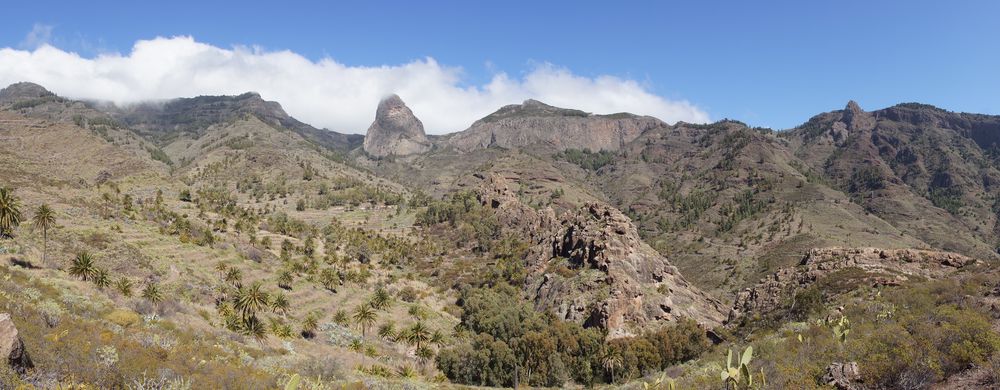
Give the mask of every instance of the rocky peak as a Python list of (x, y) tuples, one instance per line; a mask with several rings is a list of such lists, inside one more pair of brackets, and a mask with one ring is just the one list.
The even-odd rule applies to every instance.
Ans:
[(860, 106), (855, 101), (850, 100), (843, 111), (841, 121), (845, 124), (848, 131), (856, 131), (864, 129), (871, 129), (874, 125), (874, 119), (872, 115), (862, 110)]
[(10, 85), (0, 91), (0, 103), (12, 102), (28, 100), (54, 96), (54, 94), (38, 84), (27, 82), (19, 82)]
[(399, 96), (391, 95), (380, 102), (376, 111), (375, 120), (368, 130), (363, 143), (364, 149), (368, 154), (377, 157), (384, 157), (392, 155), (401, 156), (423, 153), (431, 149), (431, 142), (427, 139), (422, 123), (405, 104)]

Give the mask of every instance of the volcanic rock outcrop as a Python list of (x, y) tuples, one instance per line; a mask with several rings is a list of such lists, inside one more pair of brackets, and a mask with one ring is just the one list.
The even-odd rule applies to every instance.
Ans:
[(556, 150), (581, 149), (617, 151), (648, 129), (667, 125), (656, 118), (629, 114), (595, 115), (581, 111), (554, 107), (534, 100), (527, 100), (523, 104), (506, 106), (486, 117), (477, 121), (468, 129), (450, 137), (446, 142), (460, 151), (468, 151), (491, 147), (513, 148), (532, 146), (540, 146)]
[(368, 128), (363, 145), (364, 151), (373, 157), (402, 156), (422, 153), (431, 149), (432, 145), (425, 135), (424, 128), (421, 122), (396, 94), (382, 100), (378, 106), (374, 123)]
[(913, 277), (928, 278), (938, 278), (975, 263), (974, 259), (956, 253), (910, 249), (845, 248), (818, 248), (810, 250), (797, 267), (784, 268), (758, 282), (755, 286), (745, 289), (738, 293), (733, 307), (728, 316), (727, 323), (733, 323), (748, 315), (763, 315), (782, 308), (783, 304), (798, 291), (809, 287), (824, 278), (839, 271), (852, 270), (862, 271), (863, 274), (854, 276), (854, 281), (860, 283), (866, 282), (876, 285), (894, 285), (899, 284)]
[(6, 363), (16, 372), (23, 374), (26, 370), (33, 367), (32, 362), (27, 352), (16, 328), (8, 313), (2, 313), (0, 316), (0, 359), (4, 359)]
[(690, 318), (708, 327), (719, 325), (723, 318), (721, 304), (686, 281), (669, 261), (641, 240), (631, 220), (614, 207), (600, 203), (589, 203), (556, 219), (551, 208), (537, 211), (519, 201), (516, 196), (507, 186), (507, 180), (495, 174), (484, 180), (477, 193), (482, 204), (494, 210), (504, 230), (520, 234), (532, 244), (527, 261), (529, 277), (525, 288), (532, 292), (537, 309), (550, 311), (564, 319), (607, 329), (609, 338), (628, 336), (656, 322)]

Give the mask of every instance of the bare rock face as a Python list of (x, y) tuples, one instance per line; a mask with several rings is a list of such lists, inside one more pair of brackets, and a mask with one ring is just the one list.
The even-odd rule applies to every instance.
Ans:
[[(719, 325), (723, 318), (721, 304), (687, 282), (667, 260), (641, 240), (631, 220), (614, 207), (600, 203), (589, 203), (556, 219), (551, 209), (537, 211), (519, 201), (507, 186), (506, 179), (494, 175), (484, 180), (478, 191), (480, 202), (495, 211), (504, 230), (518, 232), (532, 244), (527, 260), (528, 280), (526, 289), (533, 292), (536, 309), (551, 311), (563, 319), (607, 329), (609, 338), (630, 336), (647, 327), (663, 321), (668, 322), (689, 317), (709, 328)], [(553, 271), (561, 266), (562, 272)]]
[(384, 157), (392, 155), (401, 156), (423, 153), (431, 149), (431, 143), (427, 138), (422, 124), (400, 98), (396, 94), (382, 100), (378, 106), (374, 123), (370, 126), (364, 139), (363, 148), (369, 155), (377, 157)]
[(20, 82), (9, 85), (7, 88), (0, 89), (0, 104), (5, 103), (22, 101), (45, 98), (48, 97), (55, 97), (55, 95), (40, 85), (28, 82)]
[(879, 285), (897, 285), (913, 277), (928, 278), (940, 278), (961, 268), (976, 263), (974, 259), (956, 253), (909, 249), (847, 248), (814, 248), (804, 257), (799, 266), (780, 269), (772, 275), (763, 279), (756, 285), (738, 293), (733, 307), (730, 311), (727, 322), (731, 324), (748, 315), (762, 315), (780, 309), (783, 303), (798, 290), (807, 288), (824, 277), (839, 271), (853, 269), (863, 271), (866, 275), (859, 281)]
[(665, 126), (664, 122), (652, 117), (627, 114), (603, 115), (594, 115), (581, 111), (554, 107), (534, 100), (527, 100), (523, 104), (506, 106), (492, 114), (476, 122), (468, 129), (450, 137), (446, 142), (457, 149), (466, 152), (489, 147), (515, 148), (530, 146), (541, 146), (556, 150), (581, 149), (616, 151), (648, 129)]
[(0, 357), (5, 358), (8, 365), (16, 372), (22, 374), (28, 369), (32, 368), (33, 364), (28, 354), (25, 349), (23, 342), (20, 338), (17, 330), (8, 313), (2, 313), (0, 316)]
[(823, 382), (840, 390), (853, 390), (862, 388), (859, 384), (861, 377), (860, 371), (856, 362), (841, 363), (835, 362), (827, 367), (827, 372), (823, 378)]

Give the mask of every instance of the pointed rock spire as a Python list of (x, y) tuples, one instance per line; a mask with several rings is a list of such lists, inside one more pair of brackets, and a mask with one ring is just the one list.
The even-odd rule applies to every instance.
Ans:
[(365, 152), (376, 157), (385, 157), (391, 155), (401, 156), (422, 153), (431, 149), (431, 142), (427, 139), (422, 123), (405, 104), (400, 97), (394, 94), (382, 100), (378, 106), (374, 123), (369, 127), (363, 145)]

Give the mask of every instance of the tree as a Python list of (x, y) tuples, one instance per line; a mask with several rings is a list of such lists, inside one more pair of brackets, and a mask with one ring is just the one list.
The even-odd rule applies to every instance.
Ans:
[(239, 286), (242, 279), (242, 271), (235, 267), (231, 267), (225, 272), (224, 280), (234, 286)]
[(377, 316), (375, 312), (370, 306), (365, 304), (366, 305), (360, 305), (355, 311), (353, 317), (358, 324), (361, 328), (362, 332), (362, 338), (366, 337), (366, 332), (369, 327), (375, 323)]
[(422, 322), (418, 321), (405, 332), (406, 341), (414, 345), (418, 351), (424, 343), (425, 345), (431, 338), (431, 332)]
[(47, 204), (42, 204), (37, 209), (33, 218), (33, 229), (41, 229), (43, 234), (43, 258), (42, 260), (43, 264), (47, 264), (47, 233), (50, 228), (54, 227), (56, 221), (54, 212)]
[(252, 316), (243, 320), (243, 328), (242, 326), (243, 333), (254, 338), (258, 343), (263, 344), (263, 340), (266, 339), (267, 334), (267, 330), (262, 322), (255, 316)]
[(21, 222), (20, 203), (19, 199), (13, 194), (13, 189), (6, 187), (0, 187), (0, 238), (12, 238), (15, 230)]
[(290, 305), (288, 298), (282, 292), (275, 293), (270, 301), (271, 310), (276, 313), (280, 311), (283, 314), (287, 315)]
[(387, 309), (391, 306), (391, 296), (383, 287), (379, 287), (374, 293), (370, 300), (370, 304), (372, 308), (376, 310), (383, 311)]
[(390, 320), (382, 324), (379, 328), (377, 333), (379, 337), (387, 341), (392, 341), (396, 340), (397, 334), (394, 323)]
[(93, 257), (88, 252), (84, 251), (78, 254), (72, 261), (69, 271), (70, 275), (80, 278), (85, 281), (91, 280), (96, 274), (97, 269)]
[(615, 377), (614, 372), (615, 368), (622, 368), (622, 358), (616, 353), (607, 353), (602, 359), (602, 364), (605, 369), (609, 371), (611, 379), (611, 383), (615, 383)]
[(236, 310), (239, 311), (245, 320), (255, 317), (257, 313), (261, 311), (268, 306), (269, 299), (267, 293), (263, 291), (260, 283), (255, 283), (247, 288), (242, 288), (238, 291), (235, 303)]
[(277, 281), (278, 286), (283, 289), (287, 290), (291, 290), (291, 285), (293, 281), (293, 276), (291, 272), (287, 270), (283, 270), (279, 275)]
[(318, 328), (318, 323), (319, 319), (317, 314), (314, 312), (308, 314), (303, 320), (302, 326), (302, 330), (301, 334), (304, 338), (309, 339), (315, 337), (315, 332)]

